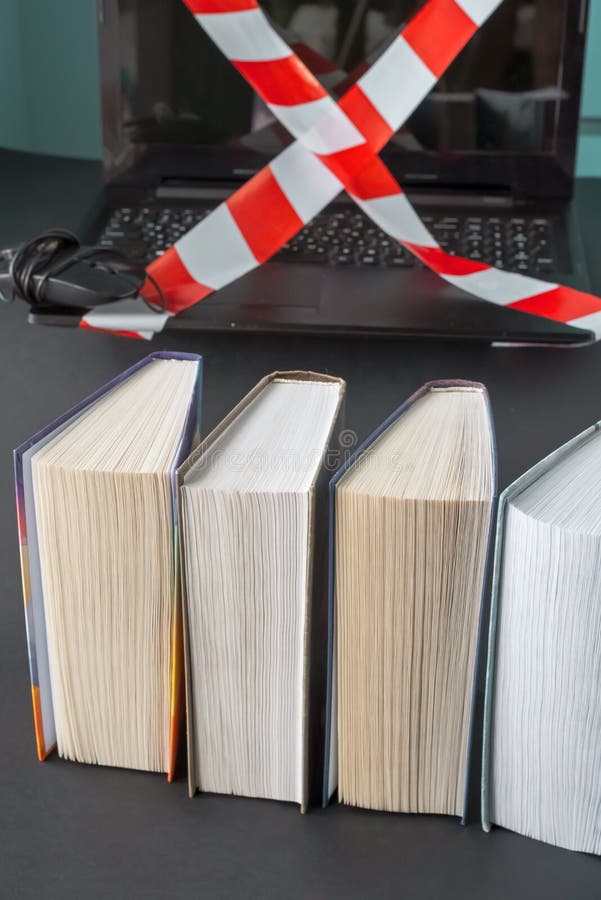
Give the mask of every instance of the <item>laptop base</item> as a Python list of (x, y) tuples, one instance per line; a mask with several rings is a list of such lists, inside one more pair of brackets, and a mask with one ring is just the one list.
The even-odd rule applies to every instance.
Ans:
[[(314, 334), (333, 335), (359, 335), (413, 339), (418, 338), (492, 342), (560, 344), (573, 345), (590, 343), (593, 337), (588, 331), (477, 299), (445, 283), (426, 269), (400, 273), (393, 270), (333, 269), (324, 266), (268, 263), (169, 320), (166, 326), (168, 330)], [(31, 313), (28, 321), (46, 325), (77, 326), (82, 312), (56, 308), (50, 311)]]

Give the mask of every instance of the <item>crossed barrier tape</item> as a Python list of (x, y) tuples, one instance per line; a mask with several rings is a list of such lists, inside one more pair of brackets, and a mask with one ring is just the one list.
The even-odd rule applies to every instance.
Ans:
[[(601, 338), (601, 299), (571, 288), (503, 270), (445, 252), (422, 222), (378, 153), (405, 122), (469, 40), (502, 0), (429, 0), (337, 102), (270, 23), (255, 0), (183, 0), (200, 25), (296, 140), (150, 265), (147, 270), (160, 285), (166, 301), (166, 312), (152, 313), (138, 300), (123, 301), (86, 313), (80, 326), (148, 338), (163, 329), (168, 319), (265, 262), (344, 189), (361, 209), (383, 230), (446, 281), (483, 300), (586, 328)], [(144, 289), (146, 299), (158, 299), (149, 282)]]

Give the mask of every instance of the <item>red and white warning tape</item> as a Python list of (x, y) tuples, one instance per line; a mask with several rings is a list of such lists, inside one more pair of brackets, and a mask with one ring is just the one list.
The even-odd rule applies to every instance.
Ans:
[(501, 0), (429, 0), (337, 103), (267, 20), (256, 0), (184, 0), (198, 22), (296, 140), (148, 267), (165, 294), (168, 312), (154, 315), (139, 301), (124, 301), (86, 313), (80, 326), (148, 338), (164, 327), (167, 319), (263, 263), (344, 189), (376, 224), (447, 281), (481, 299), (590, 329), (601, 339), (601, 300), (587, 293), (496, 268), (447, 253), (436, 242), (377, 153), (400, 128), (480, 26), (500, 4)]

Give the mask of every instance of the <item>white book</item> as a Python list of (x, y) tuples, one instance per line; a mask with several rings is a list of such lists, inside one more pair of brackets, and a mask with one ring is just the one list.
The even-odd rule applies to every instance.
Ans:
[(493, 823), (534, 838), (569, 849), (601, 854), (601, 433), (599, 423), (543, 460), (509, 487), (500, 498), (492, 598), (486, 695), (482, 795), (483, 824), (486, 831)]
[(321, 752), (325, 654), (325, 603), (326, 587), (325, 559), (325, 537), (316, 539), (316, 530), (326, 522), (327, 451), (334, 438), (345, 384), (332, 377), (297, 372), (273, 374), (262, 381), (201, 445), (179, 471), (182, 535), (182, 574), (185, 602), (189, 771), (190, 789), (291, 801), (307, 808), (311, 778), (321, 777), (313, 748)]

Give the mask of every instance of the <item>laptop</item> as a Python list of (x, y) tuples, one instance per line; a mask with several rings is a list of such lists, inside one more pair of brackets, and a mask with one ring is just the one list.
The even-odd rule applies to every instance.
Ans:
[[(588, 0), (504, 0), (381, 154), (443, 249), (504, 268), (586, 290), (588, 279), (577, 223), (571, 209)], [(136, 260), (150, 262), (288, 144), (291, 138), (201, 29), (181, 0), (98, 0), (105, 194), (85, 226), (84, 239), (121, 250)], [(381, 231), (343, 193), (267, 263), (168, 321), (168, 329), (364, 334), (524, 342), (583, 343), (592, 339), (587, 331), (479, 300), (444, 282)], [(346, 89), (419, 7), (417, 0), (264, 0), (263, 9), (334, 95)], [(78, 318), (53, 311), (32, 317), (48, 324), (74, 324)]]

